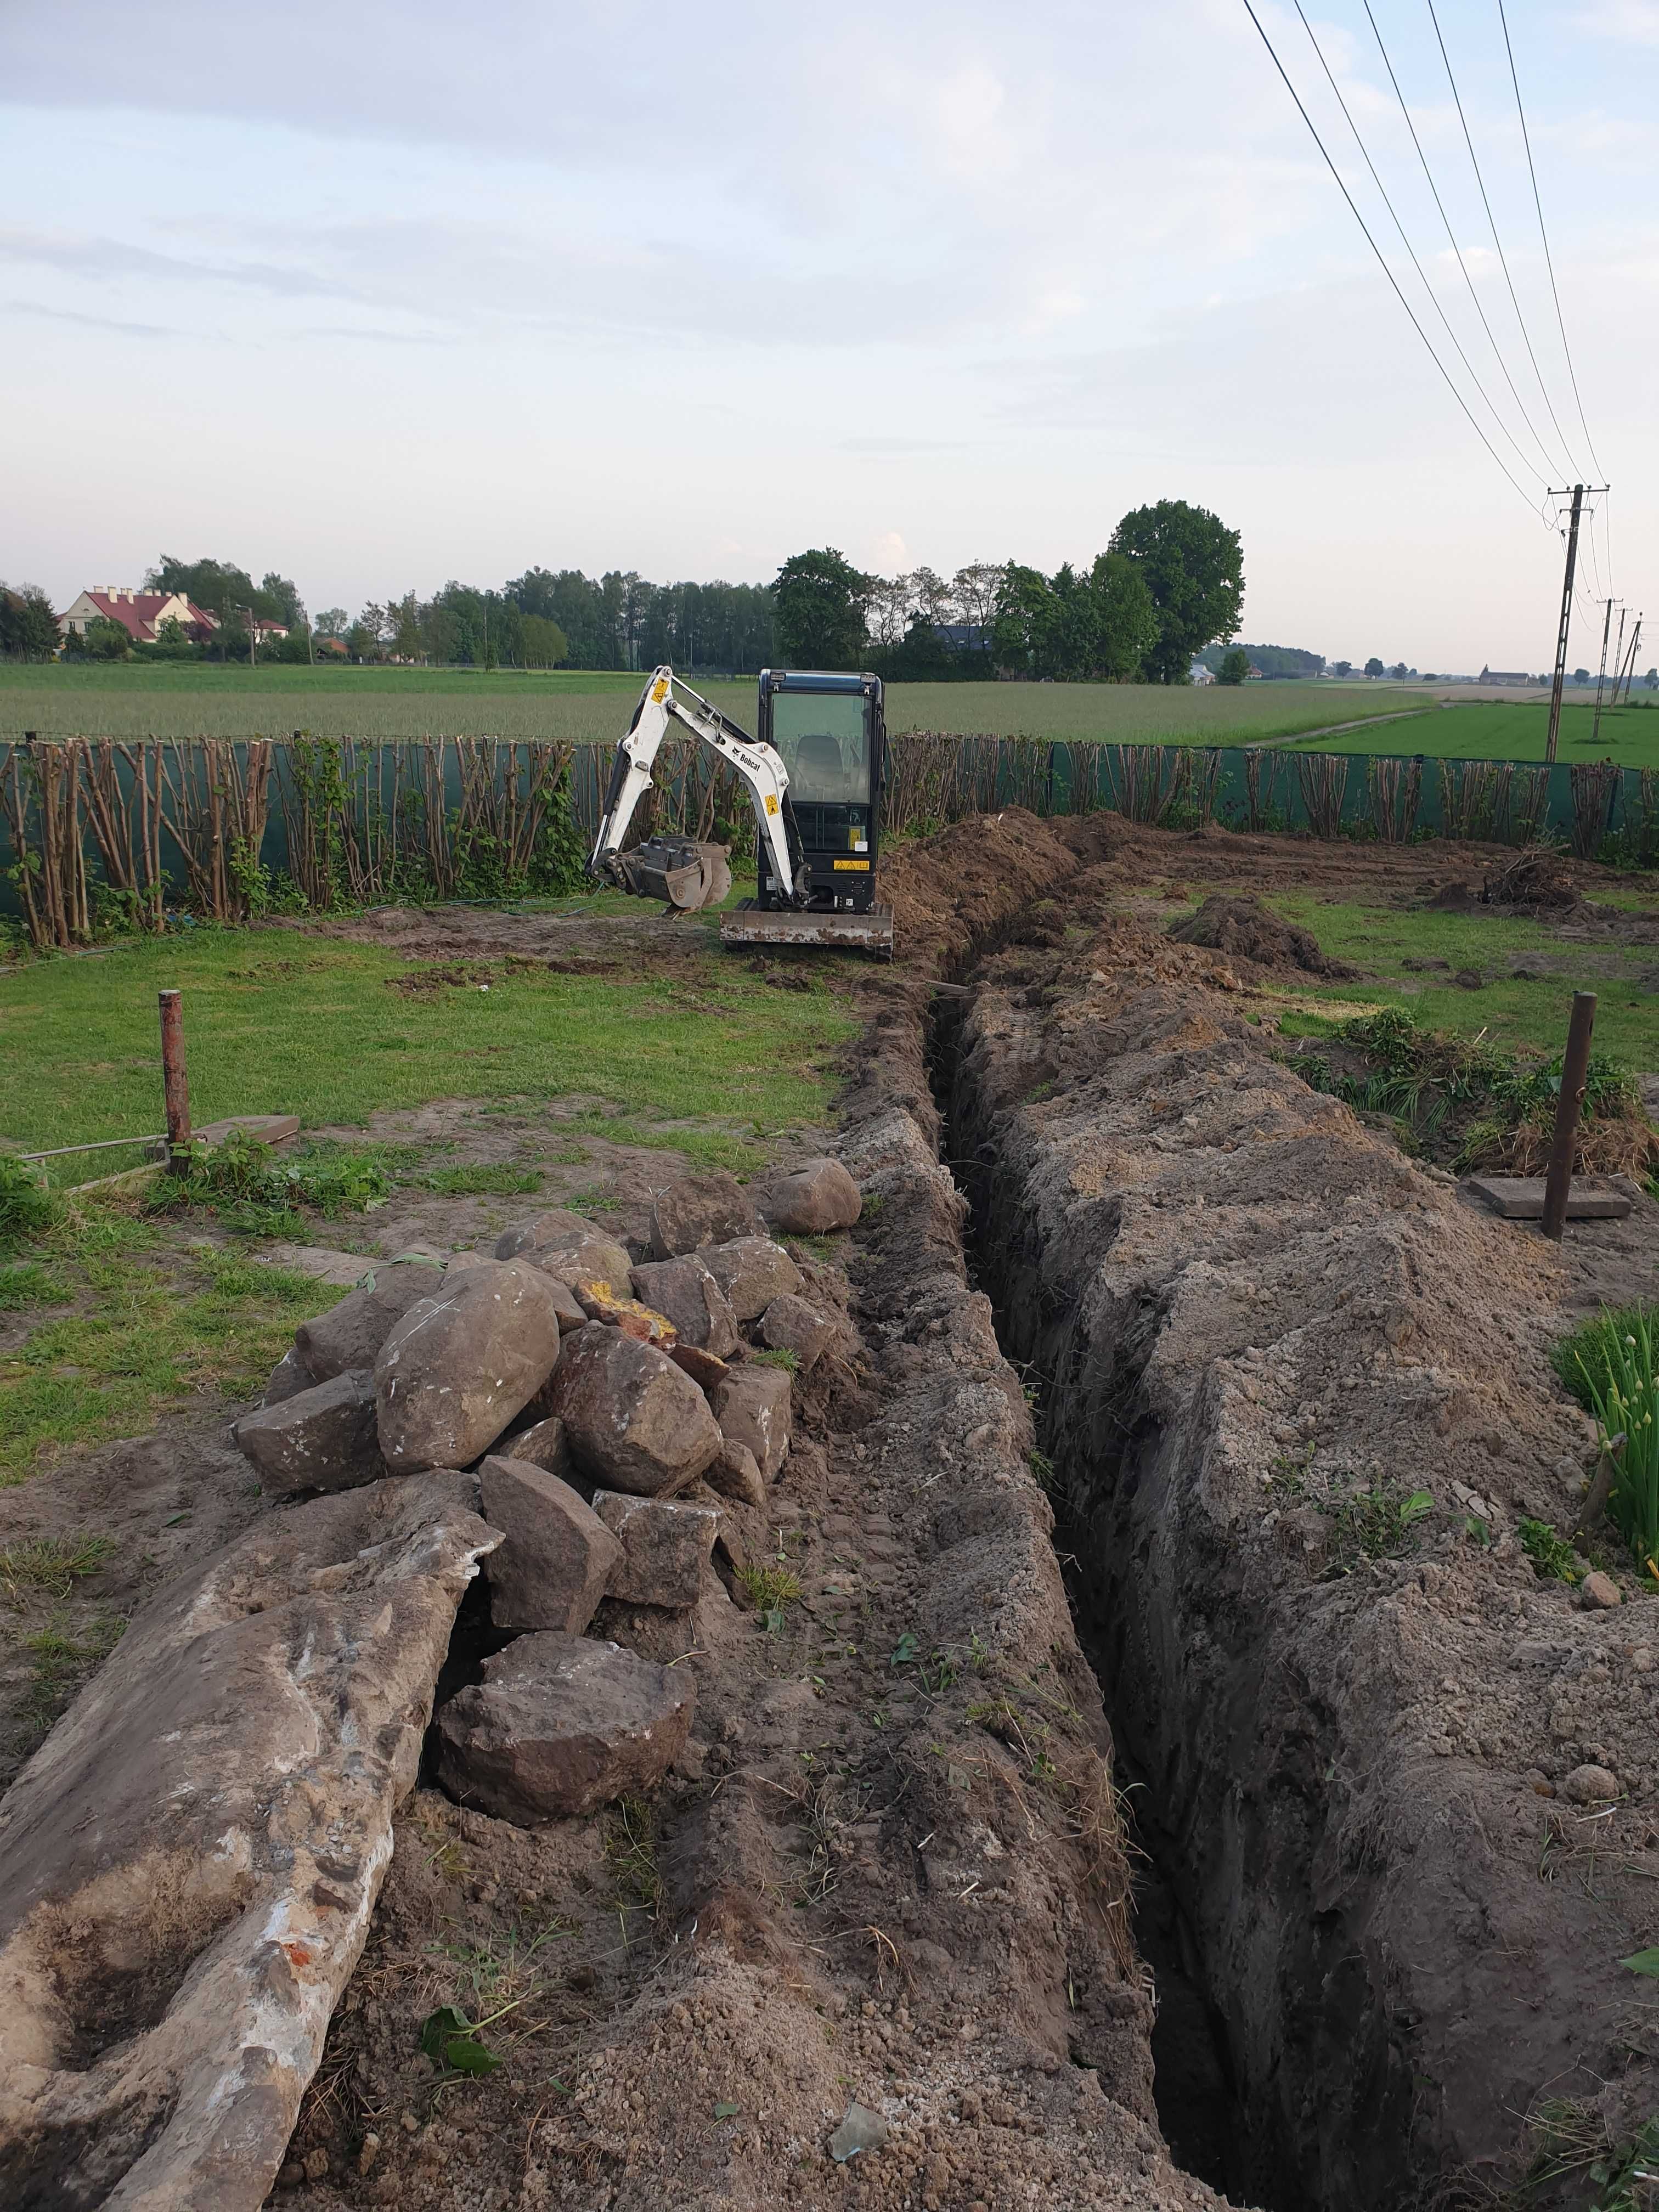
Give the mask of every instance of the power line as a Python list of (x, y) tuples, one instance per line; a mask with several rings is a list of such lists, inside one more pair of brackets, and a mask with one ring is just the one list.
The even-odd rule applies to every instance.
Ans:
[(1522, 466), (1540, 475), (1501, 417), (1450, 324), (1404, 228), (1299, 0), (1294, 0), (1295, 8), (1352, 134), (1403, 245), (1448, 335), (1496, 426), (1509, 442)]
[(1427, 0), (1427, 4), (1489, 224), (1528, 358), (1551, 420), (1575, 473), (1577, 470), (1541, 376), (1492, 212), (1454, 74), (1437, 18), (1433, 0)]
[(1564, 351), (1581, 423), (1596, 475), (1603, 473), (1591, 439), (1577, 384), (1558, 290), (1524, 111), (1503, 0), (1498, 0), (1498, 9), (1528, 167), (1538, 221)]
[(1390, 285), (1455, 399), (1483, 445), (1528, 509), (1533, 512), (1533, 500), (1510, 471), (1475, 418), (1399, 285), (1293, 85), (1250, 1), (1243, 2), (1270, 57)]
[(1448, 241), (1494, 356), (1528, 429), (1545, 459), (1547, 474), (1553, 474), (1556, 467), (1519, 393), (1473, 282), (1435, 180), (1382, 34), (1368, 0), (1363, 2), (1381, 56), (1448, 238)]

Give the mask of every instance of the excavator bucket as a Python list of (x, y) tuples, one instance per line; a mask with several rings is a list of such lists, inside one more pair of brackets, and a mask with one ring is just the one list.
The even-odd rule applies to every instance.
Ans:
[(727, 848), (685, 839), (653, 838), (631, 850), (614, 856), (608, 867), (614, 881), (631, 894), (660, 900), (673, 908), (690, 913), (721, 903), (732, 889)]

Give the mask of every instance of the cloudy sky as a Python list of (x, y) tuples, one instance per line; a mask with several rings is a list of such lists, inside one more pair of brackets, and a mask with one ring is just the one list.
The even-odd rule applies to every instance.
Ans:
[(764, 580), (792, 550), (830, 542), (870, 568), (1090, 559), (1127, 507), (1167, 495), (1209, 505), (1244, 533), (1248, 637), (1436, 667), (1546, 666), (1553, 655), (1561, 550), (1541, 495), (1600, 461), (1614, 489), (1596, 520), (1571, 658), (1595, 665), (1590, 596), (1650, 594), (1658, 653), (1659, 0), (1507, 0), (1587, 436), (1566, 379), (1495, 0), (1436, 0), (1533, 352), (1529, 364), (1424, 0), (1370, 0), (1469, 277), (1458, 267), (1360, 0), (1303, 5), (1425, 272), (1407, 260), (1294, 5), (1258, 5), (1265, 27), (1513, 484), (1458, 410), (1341, 199), (1240, 0), (961, 0), (795, 10), (755, 0), (503, 0), (479, 15), (432, 0), (299, 0), (281, 13), (191, 0), (0, 0), (0, 573), (69, 597), (83, 584), (134, 580), (161, 550), (290, 573), (313, 609), (550, 566)]

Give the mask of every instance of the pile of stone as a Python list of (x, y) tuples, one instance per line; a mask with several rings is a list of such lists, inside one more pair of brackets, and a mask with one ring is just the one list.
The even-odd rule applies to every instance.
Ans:
[[(858, 1187), (840, 1163), (823, 1158), (770, 1176), (748, 1194), (728, 1175), (683, 1177), (659, 1194), (641, 1256), (576, 1213), (550, 1211), (505, 1231), (492, 1255), (412, 1254), (377, 1267), (335, 1308), (300, 1328), (260, 1407), (232, 1431), (271, 1498), (339, 1490), (435, 1468), (477, 1472), (484, 1518), (502, 1540), (486, 1562), (493, 1623), (515, 1638), (437, 1716), (438, 1774), (456, 1797), (522, 1824), (578, 1814), (659, 1781), (686, 1743), (696, 1707), (692, 1677), (586, 1633), (604, 1600), (682, 1612), (699, 1602), (726, 1516), (720, 1502), (763, 1508), (790, 1448), (793, 1373), (810, 1372), (832, 1342), (838, 1322), (805, 1297), (803, 1273), (772, 1232), (814, 1235), (852, 1225), (860, 1210)], [(760, 1350), (793, 1355), (790, 1363), (757, 1358)]]

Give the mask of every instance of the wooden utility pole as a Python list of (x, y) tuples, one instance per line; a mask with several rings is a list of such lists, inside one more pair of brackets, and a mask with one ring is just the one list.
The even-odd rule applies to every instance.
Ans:
[[(1623, 697), (1627, 702), (1635, 659), (1640, 641), (1644, 614), (1638, 611), (1632, 638), (1631, 645), (1624, 663)], [(1613, 704), (1618, 705), (1620, 696), (1619, 687), (1615, 685)]]
[(1559, 1242), (1564, 1232), (1597, 1000), (1595, 993), (1578, 992), (1574, 994), (1544, 1196), (1541, 1231), (1545, 1237)]
[(1613, 601), (1610, 597), (1606, 603), (1606, 612), (1600, 669), (1598, 674), (1595, 720), (1593, 726), (1592, 744), (1599, 740), (1599, 726), (1602, 710), (1603, 691), (1611, 625), (1611, 612)]
[(1578, 483), (1573, 487), (1564, 584), (1552, 694), (1546, 759), (1552, 763), (1556, 761), (1579, 532), (1585, 486)]

